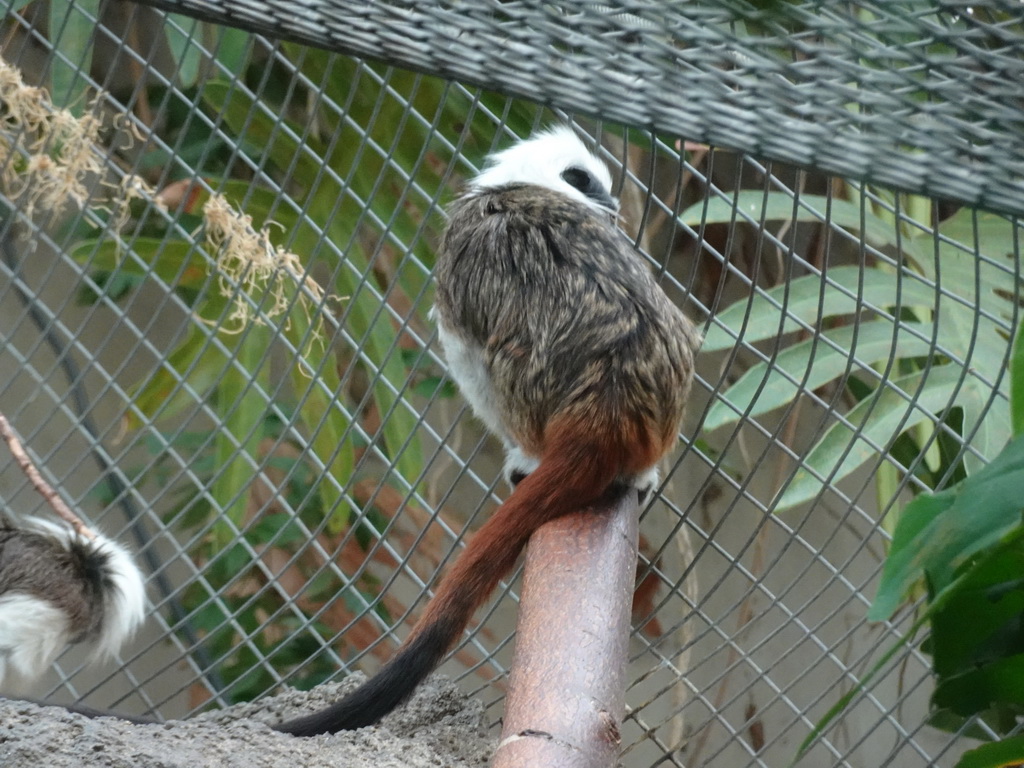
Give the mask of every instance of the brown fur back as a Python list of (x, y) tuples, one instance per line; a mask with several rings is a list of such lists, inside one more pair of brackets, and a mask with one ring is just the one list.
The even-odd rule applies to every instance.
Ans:
[(570, 417), (602, 433), (634, 429), (638, 452), (651, 465), (674, 444), (685, 407), (699, 336), (685, 317), (667, 298), (627, 239), (602, 215), (555, 192), (536, 186), (516, 185), (469, 196), (451, 205), (451, 221), (437, 262), (437, 309), (440, 322), (452, 332), (481, 348), (508, 432), (528, 453), (544, 454), (546, 426), (556, 415)]

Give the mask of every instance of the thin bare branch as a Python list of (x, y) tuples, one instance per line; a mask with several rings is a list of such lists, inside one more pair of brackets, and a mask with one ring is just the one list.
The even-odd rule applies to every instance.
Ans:
[(56, 490), (46, 482), (25, 451), (20, 441), (4, 415), (0, 413), (0, 434), (6, 442), (11, 453), (36, 490), (46, 501), (58, 516), (70, 525), (75, 532), (90, 540), (95, 539), (95, 534), (67, 505), (60, 497)]

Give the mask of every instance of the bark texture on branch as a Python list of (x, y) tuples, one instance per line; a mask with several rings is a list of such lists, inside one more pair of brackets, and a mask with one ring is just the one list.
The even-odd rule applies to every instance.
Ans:
[(636, 561), (638, 504), (636, 492), (632, 490), (617, 499), (545, 524), (532, 538), (527, 552), (514, 656), (501, 737), (493, 763), (494, 768), (609, 768), (618, 764), (621, 725), (625, 706), (626, 664)]

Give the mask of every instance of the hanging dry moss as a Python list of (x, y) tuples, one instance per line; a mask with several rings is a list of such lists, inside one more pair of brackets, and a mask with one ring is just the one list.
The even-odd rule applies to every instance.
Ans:
[[(271, 243), (268, 225), (258, 231), (254, 228), (251, 217), (234, 209), (223, 196), (215, 195), (203, 207), (206, 244), (215, 253), (221, 295), (232, 300), (232, 310), (224, 322), (218, 322), (219, 330), (229, 333), (238, 333), (250, 323), (265, 324), (265, 319), (285, 315), (289, 310), (292, 300), (287, 280), (278, 279), (284, 276), (300, 288), (299, 302), (308, 315), (311, 305), (321, 305), (325, 296), (323, 288), (308, 275), (298, 255)], [(265, 292), (269, 294), (268, 306), (263, 306), (258, 314), (254, 310), (255, 302)]]
[[(18, 204), (23, 216), (31, 220), (39, 212), (45, 211), (49, 216), (59, 216), (70, 204), (80, 210), (89, 209), (110, 213), (110, 227), (117, 229), (127, 220), (128, 204), (134, 199), (153, 199), (153, 191), (142, 178), (126, 173), (118, 184), (104, 180), (108, 165), (101, 141), (102, 120), (99, 115), (99, 98), (94, 99), (87, 114), (77, 118), (70, 110), (55, 108), (46, 89), (27, 85), (18, 69), (0, 59), (0, 182), (6, 195)], [(125, 120), (129, 135), (141, 139), (132, 125)], [(98, 185), (103, 191), (93, 191), (89, 185)]]

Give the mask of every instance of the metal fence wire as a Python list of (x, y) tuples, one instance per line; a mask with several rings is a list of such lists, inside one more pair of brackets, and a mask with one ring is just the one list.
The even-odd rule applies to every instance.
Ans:
[[(622, 757), (624, 766), (782, 766), (818, 720), (914, 622), (911, 609), (874, 625), (866, 619), (898, 509), (921, 490), (944, 488), (992, 459), (1009, 437), (1007, 361), (1021, 297), (1020, 213), (1024, 212), (1024, 6), (1017, 2), (695, 2), (219, 3), (158, 1), (159, 7), (93, 0), (9, 0), (3, 27), (0, 133), (0, 405), (50, 482), (93, 523), (134, 547), (150, 581), (148, 629), (111, 665), (90, 667), (71, 649), (34, 694), (171, 718), (375, 667), (393, 651), (423, 607), (430, 582), (503, 495), (499, 449), (472, 418), (445, 374), (430, 321), (431, 267), (445, 204), (490, 151), (553, 121), (571, 121), (595, 139), (617, 180), (624, 224), (668, 292), (706, 332), (687, 423), (662, 491), (644, 511)], [(916, 641), (903, 649), (813, 747), (809, 766), (949, 766), (991, 724), (928, 721), (929, 661)], [(444, 671), (485, 704), (489, 722), (500, 718), (517, 596), (514, 578), (483, 611)], [(0, 471), (0, 503), (24, 513), (43, 507), (15, 467)]]

